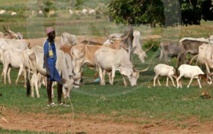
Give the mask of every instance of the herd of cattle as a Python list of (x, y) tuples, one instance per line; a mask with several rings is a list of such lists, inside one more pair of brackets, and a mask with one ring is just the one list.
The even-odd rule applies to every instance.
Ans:
[[(118, 70), (123, 77), (123, 85), (127, 86), (126, 76), (128, 79), (131, 86), (135, 86), (139, 77), (141, 72), (148, 70), (150, 66), (142, 70), (137, 70), (135, 69), (131, 59), (132, 54), (136, 54), (142, 63), (144, 63), (147, 56), (146, 52), (151, 49), (143, 50), (140, 41), (140, 31), (134, 30), (132, 26), (128, 26), (123, 34), (113, 33), (115, 34), (109, 34), (106, 32), (107, 39), (101, 42), (97, 42), (90, 40), (79, 41), (75, 35), (65, 32), (61, 34), (60, 39), (56, 39), (57, 51), (57, 60), (56, 67), (62, 76), (66, 81), (63, 85), (63, 92), (65, 98), (70, 96), (70, 92), (72, 88), (79, 88), (83, 73), (83, 65), (87, 65), (91, 68), (96, 69), (99, 75), (101, 85), (105, 85), (105, 74), (107, 73), (109, 79), (109, 83), (113, 85), (115, 74)], [(156, 79), (160, 86), (159, 76), (167, 76), (167, 81), (166, 86), (168, 86), (168, 80), (171, 79), (173, 86), (182, 87), (181, 77), (187, 77), (191, 79), (187, 87), (189, 87), (193, 79), (197, 79), (200, 89), (201, 87), (200, 78), (204, 78), (208, 84), (212, 84), (210, 68), (213, 68), (213, 47), (211, 43), (213, 36), (208, 39), (202, 38), (182, 38), (177, 45), (169, 42), (162, 42), (159, 46), (161, 47), (160, 62), (163, 58), (167, 61), (169, 56), (177, 56), (177, 61), (178, 73), (175, 68), (175, 67), (160, 63), (154, 67), (155, 76), (154, 77), (153, 86), (156, 86)], [(18, 68), (19, 70), (16, 82), (17, 85), (19, 78), (23, 73), (25, 79), (24, 86), (27, 87), (29, 83), (31, 86), (31, 96), (34, 97), (34, 89), (35, 89), (37, 97), (40, 97), (39, 90), (41, 84), (45, 84), (45, 79), (46, 71), (43, 67), (43, 48), (42, 46), (46, 38), (30, 39), (22, 39), (22, 36), (8, 29), (4, 28), (6, 32), (1, 34), (0, 43), (0, 59), (3, 65), (2, 77), (4, 75), (4, 84), (7, 84), (7, 76), (8, 78), (8, 82), (11, 83), (10, 74), (11, 68)], [(206, 69), (205, 74), (198, 65), (190, 65), (186, 59), (187, 54), (195, 55), (192, 60), (197, 57), (197, 62), (201, 65), (205, 65)], [(175, 78), (177, 84), (176, 85), (173, 78)]]

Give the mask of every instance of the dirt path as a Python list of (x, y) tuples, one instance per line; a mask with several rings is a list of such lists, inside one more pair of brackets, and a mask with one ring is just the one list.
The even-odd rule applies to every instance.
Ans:
[(29, 113), (25, 114), (7, 109), (2, 112), (4, 116), (8, 122), (1, 120), (0, 121), (2, 128), (10, 130), (27, 130), (37, 132), (51, 132), (62, 133), (85, 134), (136, 134), (140, 133), (145, 134), (157, 134), (155, 133), (162, 134), (197, 134), (204, 133), (208, 134), (213, 133), (213, 124), (211, 123), (200, 124), (197, 120), (191, 119), (184, 122), (190, 125), (183, 129), (184, 128), (174, 127), (177, 126), (173, 123), (169, 122), (154, 123), (143, 125), (145, 124), (131, 123), (126, 123), (122, 122), (118, 123), (112, 121), (111, 119), (104, 116), (86, 117), (88, 116), (78, 116), (77, 119), (73, 118), (72, 114), (52, 115), (54, 114), (41, 114)]

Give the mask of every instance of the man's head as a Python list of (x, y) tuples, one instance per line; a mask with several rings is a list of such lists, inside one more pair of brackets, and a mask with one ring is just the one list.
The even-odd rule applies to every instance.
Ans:
[(50, 41), (53, 41), (55, 38), (55, 31), (53, 27), (47, 27), (46, 29), (46, 33)]

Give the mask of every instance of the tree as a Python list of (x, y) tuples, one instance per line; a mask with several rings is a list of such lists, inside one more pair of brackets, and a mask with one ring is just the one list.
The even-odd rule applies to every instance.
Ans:
[(186, 24), (184, 25), (193, 24), (199, 24), (203, 16), (204, 21), (205, 20), (213, 19), (213, 11), (212, 0), (125, 0), (125, 2), (122, 0), (112, 0), (109, 5), (108, 7), (109, 11), (109, 15), (114, 19), (116, 23), (133, 24), (137, 25), (142, 24), (150, 24), (154, 27), (156, 23), (157, 24), (165, 26), (172, 26), (178, 24)]

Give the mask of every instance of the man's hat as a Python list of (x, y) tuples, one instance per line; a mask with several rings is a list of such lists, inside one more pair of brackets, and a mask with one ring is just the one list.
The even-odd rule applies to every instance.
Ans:
[(46, 31), (46, 34), (48, 34), (53, 31), (55, 31), (53, 27), (47, 27), (45, 31)]

